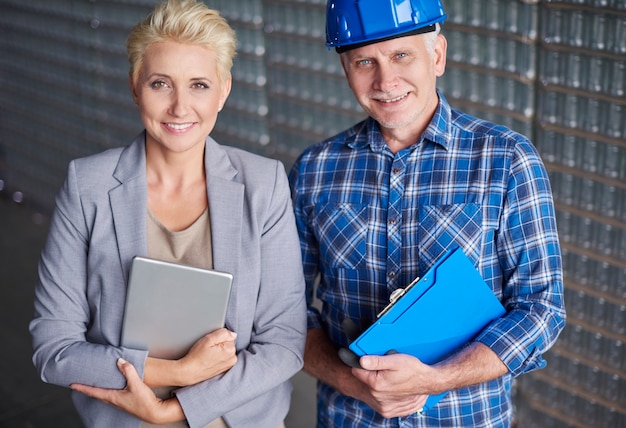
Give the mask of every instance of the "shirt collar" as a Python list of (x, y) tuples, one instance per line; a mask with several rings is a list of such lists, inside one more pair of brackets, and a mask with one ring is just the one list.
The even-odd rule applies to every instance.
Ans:
[(446, 150), (450, 147), (452, 139), (451, 125), (452, 123), (452, 114), (450, 105), (443, 94), (437, 89), (437, 94), (439, 99), (437, 108), (431, 121), (422, 135), (422, 139), (425, 140), (431, 141), (441, 146)]
[[(450, 146), (451, 136), (451, 107), (442, 93), (437, 89), (438, 100), (438, 105), (431, 121), (425, 130), (420, 139), (416, 141), (415, 148), (421, 140), (434, 142), (446, 149)], [(373, 152), (382, 152), (386, 145), (381, 133), (378, 123), (370, 117), (354, 126), (351, 131), (351, 135), (345, 140), (348, 147), (355, 149), (363, 148), (369, 145)]]

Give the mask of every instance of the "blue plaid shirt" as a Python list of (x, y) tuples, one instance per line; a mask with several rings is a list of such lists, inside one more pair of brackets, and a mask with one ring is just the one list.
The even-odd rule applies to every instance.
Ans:
[[(561, 261), (552, 196), (547, 173), (536, 150), (527, 138), (508, 129), (451, 109), (444, 97), (439, 93), (439, 105), (431, 122), (419, 140), (394, 155), (384, 141), (376, 122), (369, 118), (342, 133), (308, 148), (295, 163), (290, 174), (293, 201), (300, 238), (309, 300), (309, 328), (322, 327), (337, 346), (346, 347), (349, 343), (340, 325), (345, 318), (373, 320), (386, 305), (393, 290), (408, 285), (413, 278), (423, 273), (450, 248), (460, 246), (472, 261), (507, 310), (507, 315), (489, 324), (475, 339), (490, 347), (508, 367), (510, 373), (489, 382), (452, 391), (426, 414), (387, 420), (363, 403), (341, 394), (326, 384), (318, 382), (318, 425), (324, 427), (496, 427), (509, 426), (512, 417), (511, 386), (513, 377), (546, 366), (542, 355), (556, 340), (565, 323)], [(315, 294), (323, 303), (321, 313), (312, 305), (314, 285), (319, 273), (321, 279)]]

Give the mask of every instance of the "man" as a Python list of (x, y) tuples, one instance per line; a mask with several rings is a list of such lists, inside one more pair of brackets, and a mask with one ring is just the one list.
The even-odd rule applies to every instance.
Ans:
[[(309, 326), (305, 355), (305, 370), (318, 379), (318, 426), (336, 427), (448, 426), (495, 427), (509, 426), (512, 419), (511, 386), (515, 376), (546, 366), (541, 354), (552, 346), (565, 323), (561, 262), (552, 197), (546, 170), (530, 141), (521, 134), (452, 109), (435, 85), (445, 69), (447, 41), (438, 31), (446, 16), (439, 0), (374, 1), (330, 0), (327, 9), (327, 45), (337, 49), (350, 88), (369, 117), (344, 132), (307, 149), (293, 166), (290, 179), (309, 295)], [(351, 342), (342, 327), (343, 320), (372, 320), (387, 305), (391, 292), (407, 285), (434, 264), (447, 250), (462, 247), (505, 308), (507, 314), (487, 325), (471, 343), (438, 364), (427, 365), (410, 355), (365, 356), (360, 359), (361, 368), (350, 368), (337, 357), (338, 350)], [(428, 396), (451, 391), (430, 410), (421, 411)], [(322, 302), (321, 313), (312, 304), (314, 283), (319, 276), (316, 295)], [(429, 325), (415, 325), (415, 335)]]

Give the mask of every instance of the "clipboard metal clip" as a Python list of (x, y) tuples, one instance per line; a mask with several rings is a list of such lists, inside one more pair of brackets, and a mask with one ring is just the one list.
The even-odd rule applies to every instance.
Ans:
[(390, 303), (378, 314), (376, 318), (378, 319), (391, 309), (396, 302), (400, 300), (400, 298), (404, 296), (412, 287), (418, 283), (421, 278), (418, 276), (406, 287), (397, 289), (392, 292), (389, 298)]

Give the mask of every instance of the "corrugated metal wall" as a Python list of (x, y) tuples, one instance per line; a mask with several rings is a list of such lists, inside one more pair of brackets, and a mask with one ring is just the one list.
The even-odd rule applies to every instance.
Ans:
[[(532, 137), (543, 156), (552, 179), (564, 256), (569, 323), (555, 348), (547, 356), (549, 368), (520, 378), (516, 398), (519, 426), (626, 427), (626, 163), (626, 0), (525, 1), (521, 0), (443, 0), (449, 16), (444, 30), (449, 42), (448, 68), (440, 86), (454, 106), (513, 128)], [(124, 41), (131, 26), (152, 9), (157, 0), (0, 0), (0, 188), (49, 211), (70, 159), (128, 143), (142, 128), (128, 89)], [(282, 160), (288, 168), (304, 147), (343, 129), (364, 116), (343, 78), (336, 53), (327, 51), (323, 43), (325, 0), (206, 0), (209, 5), (223, 12), (237, 32), (241, 47), (233, 69), (234, 87), (214, 133), (217, 140)]]
[(20, 191), (25, 199), (48, 210), (52, 207), (54, 196), (63, 179), (69, 159), (100, 151), (105, 148), (125, 144), (142, 128), (128, 89), (128, 71), (124, 41), (131, 25), (142, 17), (154, 2), (38, 0), (2, 0), (0, 4), (0, 32), (0, 146), (3, 158), (0, 175), (9, 191)]
[(563, 251), (568, 324), (556, 346), (548, 355), (549, 367), (530, 376), (520, 378), (519, 420), (540, 421), (542, 427), (626, 427), (626, 354), (623, 349), (626, 335), (626, 0), (544, 1), (539, 8), (540, 26), (537, 62), (538, 66), (537, 110), (534, 122), (535, 139), (549, 171), (553, 188)]

